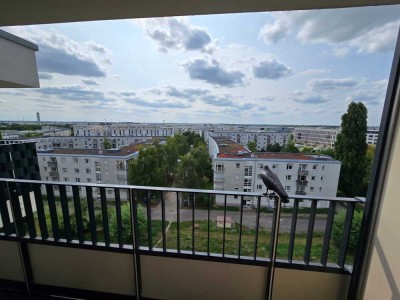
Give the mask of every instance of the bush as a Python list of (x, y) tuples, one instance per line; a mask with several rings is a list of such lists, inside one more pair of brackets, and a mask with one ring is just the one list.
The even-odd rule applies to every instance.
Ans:
[[(362, 211), (355, 210), (353, 217), (351, 229), (349, 238), (348, 247), (348, 253), (354, 253), (358, 246), (359, 234), (363, 215)], [(336, 247), (340, 247), (342, 241), (344, 224), (345, 220), (346, 211), (344, 210), (335, 216), (332, 232), (332, 238)]]
[[(125, 203), (121, 205), (122, 232), (123, 230), (123, 242), (127, 244), (132, 244), (132, 235), (131, 216), (130, 207), (129, 203)], [(118, 242), (118, 235), (117, 218), (116, 214), (115, 209), (111, 209), (109, 213), (109, 229), (110, 235), (112, 242)], [(146, 218), (143, 206), (138, 205), (137, 210), (137, 216), (138, 232), (141, 237), (146, 231)]]

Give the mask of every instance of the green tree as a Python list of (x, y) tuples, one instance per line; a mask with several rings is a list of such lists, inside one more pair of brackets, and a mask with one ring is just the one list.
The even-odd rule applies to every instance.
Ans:
[(375, 153), (376, 146), (374, 145), (369, 145), (367, 146), (366, 157), (366, 171), (363, 183), (363, 194), (366, 195), (370, 179), (371, 175), (372, 165)]
[(247, 146), (250, 151), (255, 152), (257, 151), (257, 142), (253, 141), (249, 141), (251, 142), (248, 142)]
[(130, 162), (128, 169), (128, 180), (129, 184), (137, 185), (152, 186), (167, 186), (168, 182), (167, 180), (168, 178), (167, 174), (168, 170), (166, 163), (165, 149), (163, 145), (158, 145), (145, 148), (140, 150), (138, 158)]
[(110, 140), (108, 138), (104, 138), (103, 145), (103, 149), (110, 149), (112, 148), (112, 144)]
[(342, 117), (342, 121), (341, 125), (342, 129), (341, 133), (337, 137), (337, 141), (335, 146), (336, 154), (336, 159), (342, 162), (339, 184), (339, 189), (344, 195), (349, 197), (358, 196), (363, 196), (363, 181), (365, 177), (367, 169), (366, 153), (367, 147), (366, 141), (367, 123), (367, 109), (363, 103), (359, 102), (357, 103), (351, 102), (346, 113)]
[(300, 151), (295, 145), (294, 137), (293, 134), (291, 134), (286, 145), (282, 150), (281, 148), (281, 152), (294, 153), (300, 153)]
[(0, 131), (0, 140), (2, 140), (2, 131)]
[[(123, 234), (123, 242), (126, 244), (132, 244), (132, 235), (131, 216), (130, 207), (129, 203), (125, 203), (121, 205), (121, 215)], [(146, 234), (146, 222), (147, 224), (145, 212), (143, 206), (139, 205), (137, 207), (137, 221), (139, 237), (144, 237)], [(109, 230), (111, 239), (113, 243), (118, 243), (118, 234), (117, 217), (114, 208), (109, 214)]]
[(267, 152), (279, 152), (283, 149), (282, 148), (279, 144), (280, 143), (275, 143), (273, 144), (268, 144), (267, 148)]

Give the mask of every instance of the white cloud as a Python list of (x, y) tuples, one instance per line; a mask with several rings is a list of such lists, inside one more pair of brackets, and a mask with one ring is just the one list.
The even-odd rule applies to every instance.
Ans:
[(332, 55), (339, 58), (345, 57), (348, 53), (349, 55), (350, 49), (347, 47), (337, 47), (339, 48), (334, 48), (332, 51)]
[(260, 31), (259, 34), (259, 38), (263, 40), (268, 43), (276, 43), (284, 38), (287, 33), (289, 32), (290, 28), (288, 23), (284, 20), (279, 19), (275, 19), (274, 23), (270, 24), (266, 24)]
[(253, 66), (253, 73), (255, 77), (262, 79), (270, 79), (274, 80), (291, 75), (292, 74), (292, 70), (281, 62), (277, 60), (274, 56), (270, 55), (272, 56), (267, 56), (260, 60), (254, 65)]
[(274, 23), (265, 25), (260, 31), (260, 35), (269, 42), (281, 40), (290, 30), (283, 30), (287, 28), (296, 33), (297, 39), (303, 42), (310, 42), (331, 43), (354, 47), (361, 53), (371, 53), (387, 51), (394, 48), (395, 43), (400, 22), (400, 6), (381, 6), (379, 7), (368, 7), (336, 9), (328, 9), (286, 12), (272, 13), (275, 19)]
[(37, 26), (21, 27), (19, 26), (7, 28), (8, 31), (21, 37), (30, 40), (39, 45), (39, 50), (37, 54), (38, 69), (42, 72), (53, 73), (57, 73), (65, 75), (74, 75), (90, 77), (106, 77), (106, 65), (112, 64), (110, 59), (111, 51), (105, 47), (90, 40), (80, 43), (54, 30), (46, 30)]
[(326, 78), (322, 79), (313, 79), (309, 81), (308, 81), (307, 85), (310, 89), (315, 91), (328, 90), (343, 89), (353, 87), (360, 83), (360, 80), (359, 80), (352, 78), (345, 78), (337, 79)]
[(194, 26), (190, 23), (187, 17), (168, 17), (164, 18), (159, 18), (145, 19), (138, 21), (144, 28), (148, 36), (158, 44), (160, 52), (168, 52), (168, 50), (174, 49), (192, 51), (196, 50), (203, 52), (212, 52), (216, 44), (216, 41), (211, 39), (210, 35), (205, 28)]

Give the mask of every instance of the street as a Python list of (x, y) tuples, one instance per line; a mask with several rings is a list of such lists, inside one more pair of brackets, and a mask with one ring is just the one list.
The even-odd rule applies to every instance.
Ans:
[[(172, 193), (165, 193), (164, 200), (165, 198), (165, 217), (166, 221), (176, 222), (177, 218), (176, 201), (176, 196)], [(243, 212), (243, 225), (254, 229), (256, 222), (256, 210), (245, 208)], [(272, 213), (260, 213), (259, 225), (261, 229), (268, 230), (272, 229)], [(280, 232), (290, 232), (291, 226), (291, 214), (283, 214), (280, 219)], [(296, 232), (307, 232), (309, 220), (304, 215), (298, 217)], [(180, 218), (181, 222), (192, 221), (192, 208), (186, 208), (184, 209), (180, 209)], [(315, 221), (314, 227), (314, 231), (325, 231), (326, 220), (325, 217), (318, 216)], [(195, 209), (195, 221), (206, 221), (208, 218), (208, 211), (204, 209)], [(152, 208), (151, 216), (152, 220), (162, 220), (161, 203), (155, 207)], [(234, 211), (226, 211), (226, 217), (230, 216), (235, 223), (240, 223), (240, 212)], [(217, 210), (210, 210), (210, 219), (215, 221), (218, 215), (223, 215), (225, 212)]]

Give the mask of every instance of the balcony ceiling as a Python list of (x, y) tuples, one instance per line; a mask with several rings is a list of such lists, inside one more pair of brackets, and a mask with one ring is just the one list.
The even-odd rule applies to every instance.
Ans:
[(6, 26), (36, 24), (56, 23), (101, 20), (170, 16), (211, 14), (266, 11), (295, 10), (351, 7), (380, 5), (399, 4), (400, 0), (305, 0), (301, 1), (297, 0), (83, 0), (42, 0), (38, 1), (26, 0), (2, 0), (0, 12), (0, 26)]

